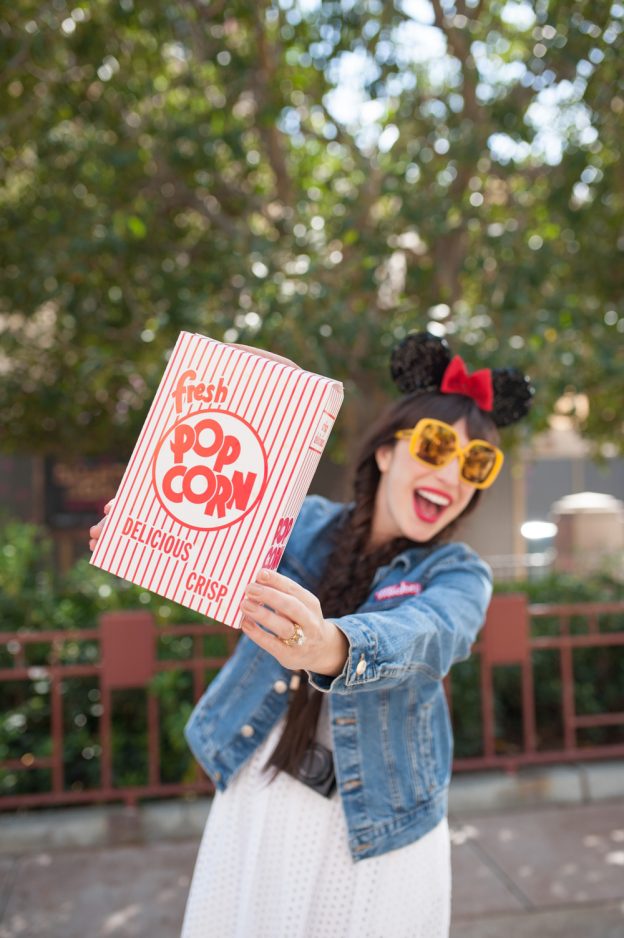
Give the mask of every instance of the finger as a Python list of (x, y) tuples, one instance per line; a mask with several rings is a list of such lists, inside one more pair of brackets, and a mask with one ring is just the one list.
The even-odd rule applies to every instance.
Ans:
[(290, 650), (281, 640), (266, 632), (250, 619), (245, 617), (242, 622), (241, 628), (244, 633), (256, 644), (275, 657), (280, 663), (287, 664)]
[(254, 622), (270, 630), (274, 635), (280, 639), (285, 639), (291, 636), (293, 632), (293, 620), (282, 615), (267, 607), (245, 599), (241, 604), (241, 611)]
[(311, 619), (314, 618), (314, 613), (299, 597), (279, 591), (271, 587), (262, 587), (256, 584), (252, 584), (245, 590), (245, 600), (262, 604), (271, 608), (276, 612), (290, 620), (304, 624), (309, 624)]
[(233, 343), (234, 347), (260, 356), (266, 358), (285, 364), (295, 368), (300, 369), (298, 365), (289, 359), (274, 353), (261, 349), (238, 343)]
[(255, 583), (253, 584), (264, 588), (271, 588), (277, 590), (282, 593), (297, 597), (309, 608), (314, 609), (318, 608), (318, 600), (315, 595), (288, 577), (275, 571), (271, 571), (266, 569), (261, 569), (258, 574)]
[(108, 502), (104, 507), (104, 514), (107, 515), (110, 511), (112, 508), (114, 504), (114, 499)]

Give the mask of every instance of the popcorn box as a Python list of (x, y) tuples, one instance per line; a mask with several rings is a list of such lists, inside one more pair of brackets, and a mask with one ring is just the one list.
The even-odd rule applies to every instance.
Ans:
[(341, 383), (201, 336), (183, 332), (177, 341), (91, 559), (91, 564), (228, 625), (240, 628), (239, 606), (246, 586), (262, 567), (276, 569), (344, 397)]

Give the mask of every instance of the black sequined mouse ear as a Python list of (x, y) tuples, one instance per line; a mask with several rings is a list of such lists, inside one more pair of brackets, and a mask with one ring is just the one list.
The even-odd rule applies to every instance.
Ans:
[(535, 390), (528, 377), (515, 368), (492, 369), (492, 384), (494, 397), (493, 408), (491, 415), (495, 423), (499, 427), (507, 426), (521, 419), (528, 413)]
[(408, 394), (413, 392), (439, 389), (445, 371), (451, 359), (450, 349), (446, 341), (426, 332), (408, 334), (392, 351), (390, 365), (392, 379), (402, 393)]

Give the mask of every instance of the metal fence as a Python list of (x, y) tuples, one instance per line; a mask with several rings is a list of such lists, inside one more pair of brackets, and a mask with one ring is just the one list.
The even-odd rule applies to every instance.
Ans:
[[(0, 655), (5, 666), (0, 668), (0, 695), (8, 688), (21, 687), (25, 697), (35, 683), (45, 681), (50, 697), (46, 754), (24, 751), (17, 757), (0, 760), (0, 775), (48, 770), (50, 783), (46, 791), (0, 794), (1, 809), (116, 801), (133, 804), (142, 799), (213, 792), (212, 785), (196, 766), (184, 781), (163, 781), (159, 739), (160, 703), (152, 684), (155, 677), (171, 671), (185, 671), (191, 674), (194, 700), (203, 692), (208, 675), (223, 665), (234, 648), (238, 634), (225, 627), (206, 623), (159, 627), (148, 612), (132, 611), (103, 614), (96, 629), (74, 631), (0, 632)], [(624, 756), (624, 742), (603, 745), (579, 744), (578, 731), (589, 728), (624, 726), (624, 712), (582, 713), (576, 712), (574, 658), (576, 650), (624, 646), (624, 602), (528, 605), (524, 594), (495, 595), (474, 652), (478, 665), (481, 721), (479, 755), (455, 759), (454, 771), (468, 771)], [(97, 783), (78, 791), (66, 786), (67, 758), (63, 708), (64, 682), (73, 678), (91, 678), (98, 686), (99, 777)], [(113, 693), (129, 689), (142, 689), (147, 701), (147, 784), (115, 784), (113, 766)], [(545, 650), (556, 653), (559, 663), (562, 742), (551, 749), (539, 744), (534, 687), (534, 655)], [(513, 752), (500, 752), (497, 743), (494, 683), (497, 668), (520, 668), (522, 740)], [(183, 660), (162, 657), (162, 639), (187, 639), (190, 654)], [(94, 650), (94, 661), (73, 663), (67, 661), (67, 647), (89, 643)], [(220, 636), (225, 654), (207, 655), (203, 647), (207, 636)], [(453, 681), (450, 676), (444, 684), (453, 710)], [(547, 621), (551, 634), (540, 634), (540, 624)], [(43, 663), (33, 663), (35, 648)]]
[[(479, 676), (481, 704), (482, 752), (476, 757), (455, 759), (454, 771), (500, 768), (514, 769), (521, 766), (619, 757), (624, 756), (624, 742), (615, 742), (607, 745), (579, 744), (578, 730), (615, 726), (624, 728), (624, 712), (579, 713), (577, 709), (574, 657), (576, 651), (624, 647), (624, 602), (596, 602), (561, 604), (528, 604), (524, 594), (495, 595), (490, 606), (484, 627), (473, 650), (479, 657)], [(558, 658), (560, 691), (559, 707), (562, 727), (562, 743), (552, 748), (537, 745), (536, 695), (534, 689), (535, 655), (545, 651), (555, 652)], [(515, 752), (497, 752), (497, 734), (495, 730), (495, 708), (494, 677), (497, 669), (514, 666), (520, 669), (522, 740)], [(592, 676), (592, 698), (594, 702), (604, 695), (600, 673)], [(624, 711), (624, 685), (614, 688)], [(543, 626), (547, 621), (553, 634), (541, 634)], [(452, 680), (447, 685), (447, 695), (452, 705)]]

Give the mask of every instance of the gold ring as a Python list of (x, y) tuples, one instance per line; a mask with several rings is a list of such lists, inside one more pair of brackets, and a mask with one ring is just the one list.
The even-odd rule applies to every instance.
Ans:
[(280, 639), (284, 644), (290, 647), (303, 645), (305, 641), (305, 635), (301, 627), (297, 623), (293, 623), (293, 631), (290, 637), (286, 639)]

